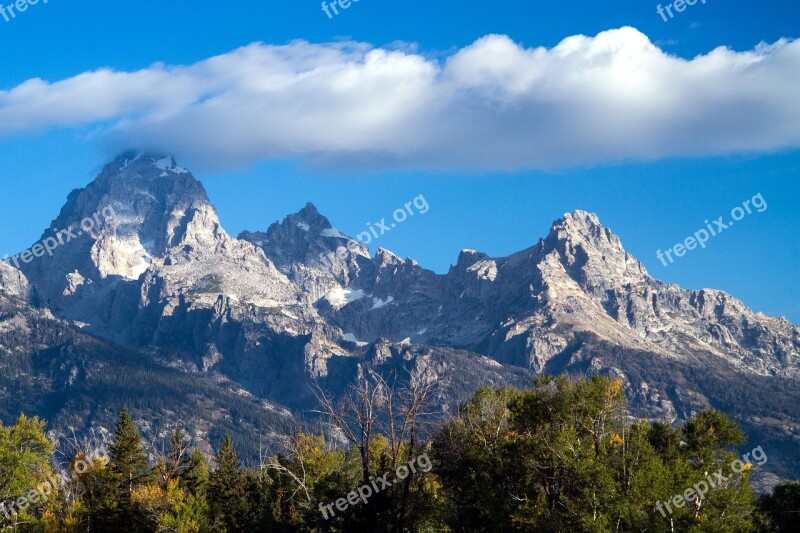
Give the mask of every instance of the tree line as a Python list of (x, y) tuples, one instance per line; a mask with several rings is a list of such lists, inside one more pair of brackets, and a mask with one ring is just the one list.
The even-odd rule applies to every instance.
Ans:
[[(688, 490), (739, 458), (736, 448), (747, 440), (740, 428), (718, 410), (701, 411), (680, 427), (633, 419), (627, 415), (621, 381), (599, 376), (575, 380), (542, 376), (524, 391), (509, 387), (481, 389), (446, 421), (433, 423), (434, 381), (416, 376), (401, 385), (373, 372), (364, 372), (343, 396), (335, 400), (318, 391), (320, 414), (330, 426), (322, 435), (300, 433), (283, 443), (284, 453), (262, 456), (256, 465), (244, 466), (229, 435), (224, 437), (210, 456), (196, 449), (178, 427), (164, 451), (146, 446), (131, 414), (123, 407), (107, 451), (75, 449), (67, 466), (55, 466), (55, 444), (46, 439), (44, 420), (22, 416), (11, 426), (0, 428), (0, 530), (26, 532), (339, 532), (614, 532), (618, 531), (775, 532), (796, 531), (800, 513), (800, 482), (784, 482), (770, 495), (757, 497), (749, 480), (756, 465), (746, 463), (704, 493)], [(378, 488), (366, 499), (353, 497), (361, 486)], [(423, 458), (429, 468), (406, 468)], [(53, 485), (46, 495), (35, 488)], [(666, 513), (661, 502), (675, 502)], [(349, 502), (333, 508), (331, 502)]]

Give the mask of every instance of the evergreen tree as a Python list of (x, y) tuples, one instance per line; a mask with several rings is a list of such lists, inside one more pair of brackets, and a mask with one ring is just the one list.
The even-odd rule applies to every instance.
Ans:
[(230, 436), (226, 434), (216, 455), (217, 469), (210, 475), (208, 497), (215, 523), (223, 525), (229, 533), (244, 531), (248, 520), (249, 509), (247, 495), (247, 481), (236, 452), (231, 441)]
[(748, 478), (750, 467), (700, 497), (695, 493), (684, 497), (688, 503), (659, 512), (658, 504), (668, 502), (714, 472), (728, 470), (736, 457), (734, 447), (745, 440), (738, 426), (719, 411), (701, 411), (680, 430), (665, 425), (626, 421), (625, 404), (621, 381), (596, 376), (588, 379), (538, 377), (531, 391), (481, 390), (461, 409), (457, 419), (441, 428), (433, 442), (436, 470), (446, 492), (445, 520), (454, 531), (536, 531), (549, 532), (652, 531), (657, 533), (674, 531), (743, 532), (754, 530), (752, 511), (754, 497)]
[(761, 530), (765, 532), (783, 533), (796, 532), (800, 529), (800, 481), (794, 482), (785, 482), (775, 487), (772, 494), (763, 496), (759, 500), (759, 506), (761, 522)]
[(207, 462), (203, 453), (198, 450), (193, 450), (188, 457), (185, 467), (182, 471), (180, 477), (181, 485), (193, 495), (204, 495), (206, 492), (210, 476), (209, 468)]
[(150, 473), (146, 451), (142, 444), (142, 439), (126, 407), (122, 407), (114, 434), (114, 441), (109, 450), (110, 461), (108, 466), (105, 487), (103, 492), (104, 504), (102, 514), (99, 518), (99, 522), (105, 527), (122, 527), (128, 530), (139, 530), (137, 517), (132, 500), (132, 494), (136, 488), (145, 484), (150, 480)]

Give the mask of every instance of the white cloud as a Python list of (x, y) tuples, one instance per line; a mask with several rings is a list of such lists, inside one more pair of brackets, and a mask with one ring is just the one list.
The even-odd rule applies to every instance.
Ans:
[(171, 152), (194, 164), (221, 167), (244, 165), (267, 158), (304, 158), (316, 163), (353, 167), (364, 166), (486, 170), (566, 167), (605, 162), (782, 150), (800, 145), (800, 41), (784, 40), (743, 53), (721, 47), (689, 61), (667, 54), (634, 28), (621, 28), (590, 37), (572, 35), (553, 48), (524, 48), (502, 35), (489, 35), (454, 53), (440, 64), (409, 48), (388, 50), (353, 42), (318, 45), (299, 40), (283, 46), (254, 44), (190, 66), (155, 66), (132, 73), (100, 70), (50, 83), (35, 78), (0, 94), (0, 136), (59, 127), (99, 126), (103, 143), (116, 150), (137, 148)]

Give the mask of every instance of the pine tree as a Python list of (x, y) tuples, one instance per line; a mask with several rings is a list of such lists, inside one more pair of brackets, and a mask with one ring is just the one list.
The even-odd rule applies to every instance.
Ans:
[(248, 519), (247, 482), (236, 451), (233, 447), (230, 437), (226, 433), (216, 456), (217, 470), (210, 476), (208, 496), (215, 522), (223, 524), (229, 532), (243, 531)]
[(182, 485), (190, 494), (197, 495), (204, 495), (207, 489), (210, 475), (209, 468), (204, 455), (198, 450), (193, 450), (189, 456), (185, 467), (181, 473), (180, 480)]
[(150, 478), (150, 473), (146, 451), (142, 444), (142, 439), (126, 407), (122, 408), (114, 434), (114, 441), (110, 448), (110, 461), (108, 467), (107, 487), (105, 493), (105, 516), (100, 518), (103, 523), (112, 524), (116, 527), (124, 526), (127, 530), (135, 530), (138, 522), (132, 501), (132, 494), (134, 489), (148, 482)]
[(110, 447), (110, 459), (109, 470), (119, 483), (122, 495), (129, 500), (133, 488), (147, 481), (149, 476), (147, 453), (143, 446), (141, 437), (126, 407), (123, 407), (120, 413), (118, 422), (114, 435), (114, 442)]

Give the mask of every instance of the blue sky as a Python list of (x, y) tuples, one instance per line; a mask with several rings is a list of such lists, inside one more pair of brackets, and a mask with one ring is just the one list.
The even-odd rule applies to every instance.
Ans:
[[(412, 146), (414, 136), (401, 126), (391, 130), (406, 151), (395, 153), (397, 166), (381, 154), (394, 146), (366, 141), (358, 158), (325, 136), (308, 145), (276, 143), (263, 153), (249, 146), (243, 156), (228, 145), (223, 166), (197, 156), (218, 138), (200, 139), (185, 131), (186, 142), (168, 146), (205, 183), (229, 233), (261, 228), (312, 201), (343, 231), (355, 235), (421, 193), (429, 201), (429, 213), (411, 218), (376, 243), (442, 273), (454, 262), (460, 249), (470, 248), (501, 256), (534, 244), (564, 211), (592, 210), (658, 278), (690, 288), (715, 287), (731, 292), (755, 309), (800, 321), (800, 285), (797, 281), (800, 154), (795, 133), (779, 123), (783, 101), (793, 104), (785, 110), (798, 113), (797, 100), (785, 100), (780, 76), (787, 63), (777, 63), (765, 78), (737, 79), (737, 85), (775, 83), (751, 116), (737, 109), (731, 123), (723, 122), (731, 108), (704, 115), (712, 98), (696, 80), (671, 92), (656, 91), (649, 98), (644, 124), (654, 115), (680, 118), (652, 142), (627, 150), (626, 124), (609, 96), (609, 114), (596, 118), (598, 131), (609, 131), (609, 147), (595, 146), (581, 154), (580, 143), (548, 158), (553, 149), (530, 155), (523, 142), (508, 149), (509, 166), (502, 164), (509, 135), (538, 135), (529, 144), (543, 143), (550, 136), (572, 137), (576, 130), (530, 129), (515, 123), (511, 112), (486, 125), (500, 138), (496, 146), (469, 133), (451, 144), (466, 143), (441, 160)], [(189, 66), (254, 43), (285, 46), (299, 39), (325, 46), (278, 48), (292, 67), (308, 55), (350, 62), (350, 52), (325, 43), (359, 43), (404, 54), (393, 66), (421, 76), (466, 49), (478, 48), (459, 65), (432, 77), (458, 80), (459, 95), (475, 91), (494, 104), (508, 102), (486, 90), (471, 63), (493, 49), (520, 61), (528, 61), (520, 50), (556, 47), (564, 38), (632, 26), (668, 55), (689, 60), (723, 45), (744, 54), (760, 44), (799, 36), (800, 8), (794, 0), (753, 2), (712, 0), (693, 6), (666, 23), (656, 13), (657, 2), (638, 0), (610, 2), (503, 2), (497, 7), (484, 2), (362, 0), (330, 21), (317, 0), (212, 2), (140, 2), (126, 4), (85, 0), (52, 0), (33, 6), (8, 23), (0, 17), (0, 49), (5, 50), (0, 78), (0, 220), (5, 230), (0, 237), (0, 254), (12, 254), (33, 243), (64, 202), (69, 190), (89, 183), (107, 157), (129, 140), (182, 138), (181, 122), (126, 130), (126, 120), (136, 121), (174, 93), (157, 91), (162, 82), (142, 83), (142, 91), (154, 91), (152, 101), (111, 101), (121, 110), (105, 116), (90, 104), (98, 97), (75, 76), (103, 68), (125, 73), (146, 69), (174, 81), (172, 66)], [(759, 192), (769, 209), (752, 215), (666, 268), (657, 260), (656, 250), (669, 248)], [(21, 104), (7, 93), (35, 77), (53, 83), (72, 78), (90, 102), (77, 105), (54, 87), (17, 90), (27, 99)], [(327, 103), (324, 83), (313, 101), (319, 113), (357, 113), (360, 105), (332, 93)], [(368, 71), (359, 84), (367, 111), (393, 89)], [(490, 61), (488, 67), (504, 91), (514, 91), (517, 81)], [(414, 101), (442, 88), (438, 82), (410, 88)], [(703, 139), (750, 125), (750, 137), (739, 131), (716, 144)], [(194, 107), (186, 130), (197, 130), (208, 119)], [(564, 118), (564, 109), (551, 110), (521, 107), (520, 121), (544, 110)], [(306, 152), (328, 156), (296, 159), (286, 155), (299, 145)], [(369, 128), (342, 133), (349, 140), (373, 137)], [(267, 121), (255, 114), (247, 126), (260, 135)], [(486, 142), (487, 152), (504, 154), (499, 160), (469, 146), (469, 142)], [(641, 47), (637, 35), (623, 34), (620, 38), (636, 52)], [(476, 103), (449, 95), (446, 103), (462, 107)], [(212, 85), (221, 83), (205, 69), (198, 77)], [(235, 56), (224, 67), (254, 65)], [(506, 35), (509, 40), (495, 39), (472, 45), (488, 34)], [(685, 66), (663, 61), (681, 79)], [(264, 134), (264, 144), (281, 133), (285, 125)], [(256, 47), (257, 62), (274, 51)], [(125, 81), (109, 90), (120, 91), (139, 81)], [(602, 87), (585, 96), (589, 102), (604, 91)], [(723, 68), (744, 56), (721, 59)], [(662, 62), (661, 55), (648, 53), (642, 57)], [(725, 84), (723, 75), (707, 82)], [(61, 122), (47, 118), (68, 114)]]

